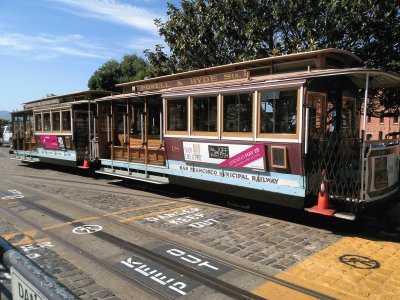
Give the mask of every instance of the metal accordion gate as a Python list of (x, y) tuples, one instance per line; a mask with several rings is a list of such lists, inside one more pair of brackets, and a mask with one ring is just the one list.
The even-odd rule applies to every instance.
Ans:
[(315, 201), (320, 190), (320, 184), (322, 180), (327, 180), (327, 186), (329, 201), (336, 209), (351, 213), (356, 213), (358, 209), (360, 199), (361, 181), (361, 143), (359, 126), (360, 120), (360, 101), (353, 98), (345, 99), (341, 97), (334, 101), (326, 101), (326, 94), (318, 93), (308, 95), (307, 105), (309, 110), (308, 123), (308, 151), (305, 164), (307, 177), (306, 184), (307, 187), (306, 192), (311, 201)]

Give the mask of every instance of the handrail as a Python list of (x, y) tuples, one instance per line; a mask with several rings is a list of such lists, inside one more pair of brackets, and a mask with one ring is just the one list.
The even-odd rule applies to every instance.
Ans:
[[(37, 299), (42, 299), (61, 300), (75, 300), (79, 299), (65, 286), (43, 270), (40, 266), (22, 254), (13, 246), (4, 239), (0, 237), (0, 262), (11, 274), (12, 287), (13, 285), (13, 280), (17, 280), (19, 279), (13, 276), (14, 270), (18, 272), (31, 285), (39, 291), (43, 295), (38, 295)], [(18, 299), (15, 294), (12, 299)], [(13, 293), (17, 293), (20, 291), (13, 291)], [(18, 284), (21, 285), (21, 284), (18, 280)]]

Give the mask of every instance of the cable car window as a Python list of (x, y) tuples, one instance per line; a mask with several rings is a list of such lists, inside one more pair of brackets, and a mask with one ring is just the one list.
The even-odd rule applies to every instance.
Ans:
[(167, 101), (167, 131), (187, 131), (187, 102), (186, 98), (181, 100), (171, 100)]
[(102, 105), (99, 106), (101, 122), (101, 131), (103, 132), (107, 132), (108, 128), (110, 125), (110, 107), (111, 106), (102, 104)]
[(26, 120), (26, 132), (27, 138), (30, 138), (32, 136), (33, 120), (33, 116), (31, 115), (27, 115)]
[(125, 126), (124, 119), (124, 114), (126, 119), (126, 111), (127, 109), (125, 104), (122, 105), (117, 105), (116, 108), (116, 124), (115, 128), (118, 134), (123, 134), (124, 132), (124, 124)]
[(52, 130), (55, 131), (60, 131), (60, 112), (58, 111), (56, 112), (52, 112)]
[(217, 132), (217, 96), (210, 97), (193, 97), (193, 131), (210, 132)]
[(43, 113), (43, 128), (44, 126), (43, 130), (45, 131), (49, 131), (51, 130), (50, 113)]
[(240, 133), (238, 132), (252, 133), (253, 105), (252, 94), (240, 94), (238, 95), (225, 95), (223, 99), (223, 112), (224, 116), (223, 125), (223, 132), (233, 132)]
[(63, 111), (62, 114), (62, 130), (65, 131), (71, 131), (71, 120), (70, 111)]
[(35, 130), (38, 131), (42, 131), (42, 118), (41, 114), (35, 114)]
[(260, 98), (260, 126), (259, 131), (260, 133), (283, 134), (296, 134), (297, 112), (297, 90), (292, 90), (290, 91), (284, 91), (262, 92)]

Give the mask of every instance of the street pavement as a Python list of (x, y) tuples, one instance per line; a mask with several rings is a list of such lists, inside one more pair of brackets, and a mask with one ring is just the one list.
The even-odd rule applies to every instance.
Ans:
[[(86, 206), (118, 221), (144, 230), (221, 259), (276, 277), (339, 299), (400, 299), (400, 244), (389, 239), (352, 235), (293, 222), (268, 216), (245, 212), (195, 200), (175, 194), (168, 195), (164, 193), (153, 191), (138, 191), (120, 186), (101, 187), (95, 185), (104, 180), (85, 178), (51, 169), (47, 170), (24, 168), (16, 161), (10, 162), (3, 148), (0, 153), (0, 159), (7, 170), (23, 168), (26, 175), (39, 174), (88, 182), (80, 185), (57, 185), (52, 181), (44, 179), (38, 183), (38, 179), (28, 178), (19, 181), (27, 188), (39, 190), (44, 193)], [(0, 224), (0, 235), (18, 247), (51, 274), (57, 278), (82, 299), (133, 299), (130, 295), (116, 294), (103, 283), (98, 282), (82, 270), (65, 259), (46, 243), (45, 235), (31, 236), (29, 232), (21, 230), (3, 220)], [(270, 281), (266, 281), (253, 290), (254, 294), (270, 299), (312, 299)], [(386, 214), (388, 219), (396, 221), (400, 219), (400, 203), (389, 210)], [(7, 278), (1, 281), (7, 286)]]

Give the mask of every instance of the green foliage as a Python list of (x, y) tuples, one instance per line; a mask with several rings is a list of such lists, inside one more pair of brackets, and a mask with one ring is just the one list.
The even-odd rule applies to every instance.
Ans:
[(89, 79), (88, 84), (89, 89), (94, 90), (104, 90), (115, 91), (116, 89), (115, 84), (119, 83), (119, 78), (121, 77), (120, 66), (119, 62), (115, 60), (110, 60), (105, 63), (97, 70), (94, 73)]
[[(157, 45), (155, 51), (146, 50), (145, 54), (149, 62), (151, 75), (156, 76), (264, 57), (328, 48), (337, 48), (350, 51), (361, 57), (363, 61), (372, 60), (374, 68), (380, 68), (400, 73), (400, 0), (387, 1), (369, 0), (201, 0), (181, 0), (179, 7), (168, 3), (168, 19), (164, 22), (158, 19), (154, 21), (170, 50), (169, 56), (163, 52), (163, 46)], [(388, 105), (394, 105), (389, 101), (384, 101)]]
[(120, 64), (120, 69), (121, 75), (119, 79), (119, 83), (121, 83), (133, 81), (140, 80), (148, 76), (148, 65), (146, 61), (142, 58), (139, 57), (135, 54), (131, 55), (124, 55)]
[[(168, 4), (168, 19), (164, 24), (160, 19), (156, 20), (156, 24), (159, 28), (159, 32), (164, 38), (171, 52), (170, 58), (175, 65), (174, 71), (183, 71), (231, 63), (236, 61), (253, 59), (267, 56), (273, 53), (275, 47), (274, 30), (276, 26), (270, 7), (273, 1), (269, 0), (264, 1), (250, 0), (232, 1), (210, 0), (182, 0), (180, 9), (172, 4)], [(168, 57), (162, 51), (162, 47), (158, 45), (155, 52), (146, 49), (145, 53), (151, 66), (151, 74), (165, 74), (171, 64)]]
[[(171, 53), (169, 57), (162, 52), (162, 46), (158, 45), (155, 52), (145, 51), (151, 67), (151, 74), (166, 74), (166, 72), (184, 71), (275, 55), (334, 47), (350, 51), (360, 56), (363, 60), (372, 59), (377, 67), (398, 71), (400, 62), (400, 1), (352, 0), (239, 0), (235, 1), (223, 0), (182, 0), (179, 7), (169, 3), (167, 12), (168, 18), (164, 23), (159, 19), (155, 21)], [(177, 64), (172, 69), (170, 60)]]
[(115, 87), (116, 84), (121, 83), (133, 81), (140, 80), (146, 77), (149, 73), (148, 69), (148, 65), (145, 60), (139, 57), (135, 54), (130, 55), (126, 55), (122, 58), (121, 62), (114, 60), (110, 60), (105, 63), (97, 70), (94, 73), (89, 79), (88, 84), (89, 89), (94, 90), (98, 90), (119, 91), (119, 89)]
[(1, 129), (4, 125), (5, 126), (11, 122), (9, 120), (1, 119), (0, 120), (0, 127)]

